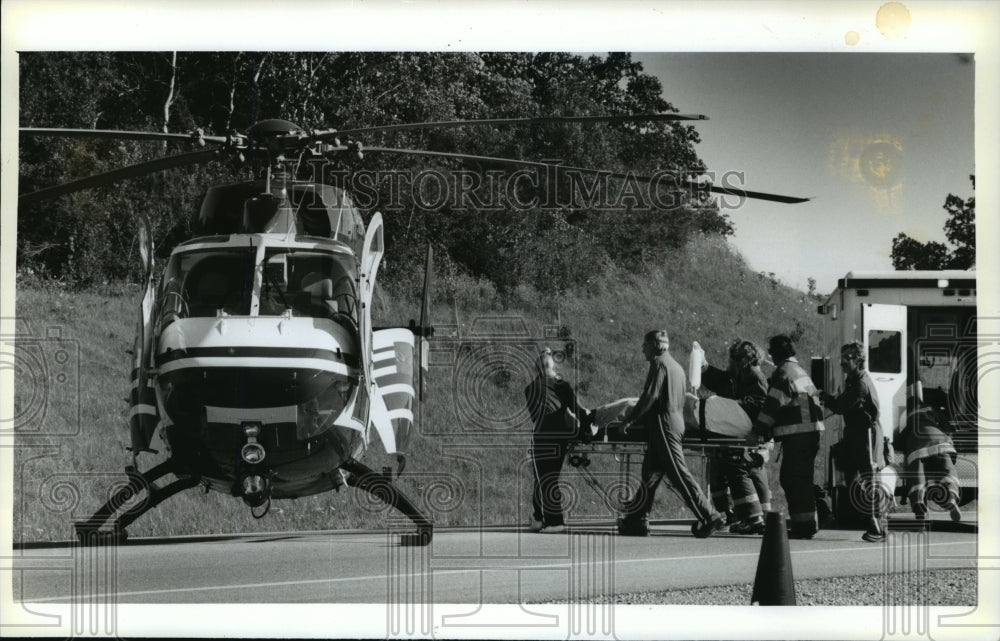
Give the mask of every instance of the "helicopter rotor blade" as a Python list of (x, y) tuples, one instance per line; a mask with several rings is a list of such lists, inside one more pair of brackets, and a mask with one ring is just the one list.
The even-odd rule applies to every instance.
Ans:
[(164, 170), (209, 161), (219, 156), (222, 149), (214, 148), (171, 156), (129, 166), (21, 195), (18, 200), (19, 204), (26, 204), (56, 197), (81, 190), (99, 186)]
[(117, 139), (123, 139), (147, 141), (171, 141), (192, 142), (202, 144), (208, 142), (222, 144), (227, 142), (227, 137), (221, 136), (204, 135), (198, 132), (186, 133), (188, 134), (113, 130), (78, 129), (44, 128), (19, 128), (19, 135), (26, 136), (59, 137), (68, 138)]
[[(365, 147), (364, 152), (387, 153), (456, 159), (523, 167), (532, 167), (584, 173), (622, 179), (631, 179), (643, 182), (651, 182), (655, 180), (666, 180), (667, 174), (658, 179), (651, 177), (589, 168), (575, 167), (542, 162), (448, 152), (440, 152), (425, 150), (378, 147)], [(713, 193), (723, 194), (787, 204), (793, 204), (805, 202), (812, 199), (807, 197), (798, 197), (726, 187), (721, 187), (707, 183), (702, 183), (692, 180), (683, 181), (684, 186), (696, 190), (706, 189)]]
[(434, 128), (434, 129), (455, 128), (469, 126), (486, 126), (578, 123), (601, 122), (663, 122), (708, 120), (708, 116), (697, 114), (681, 114), (668, 113), (664, 114), (646, 114), (595, 116), (548, 116), (528, 118), (505, 118), (425, 122), (419, 123), (405, 123), (317, 133), (316, 138), (322, 140), (332, 137), (342, 137), (381, 132), (404, 131)]

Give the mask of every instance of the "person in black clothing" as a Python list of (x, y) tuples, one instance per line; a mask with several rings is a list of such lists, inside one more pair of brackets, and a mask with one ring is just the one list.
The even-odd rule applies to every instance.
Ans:
[(837, 396), (822, 391), (820, 398), (827, 409), (843, 416), (844, 427), (843, 438), (836, 446), (836, 459), (852, 489), (851, 496), (860, 498), (868, 514), (867, 530), (862, 537), (867, 542), (882, 542), (885, 538), (886, 514), (885, 501), (874, 475), (887, 464), (884, 457), (884, 439), (879, 418), (878, 396), (873, 381), (865, 369), (866, 360), (864, 346), (858, 341), (842, 345), (840, 359), (841, 368), (845, 375), (843, 392)]
[[(731, 492), (735, 515), (740, 521), (731, 525), (730, 531), (739, 534), (762, 534), (764, 530), (763, 512), (770, 508), (771, 495), (764, 463), (769, 452), (766, 448), (761, 448), (759, 461), (751, 461), (744, 457), (744, 450), (740, 448), (721, 449), (711, 461), (713, 502), (725, 495), (725, 485), (721, 489), (721, 494), (717, 494), (716, 484), (723, 479)], [(722, 397), (736, 400), (752, 422), (756, 417), (766, 397), (768, 387), (767, 380), (760, 368), (760, 352), (751, 341), (737, 340), (730, 346), (728, 369), (722, 370), (711, 366), (706, 361), (703, 365), (702, 382), (705, 387)], [(719, 509), (723, 502), (719, 500), (714, 506)]]
[(577, 437), (579, 420), (587, 410), (579, 406), (572, 386), (564, 380), (556, 370), (551, 350), (545, 349), (537, 360), (538, 374), (524, 389), (527, 407), (533, 423), (531, 456), (534, 475), (531, 530), (544, 533), (557, 533), (565, 530), (559, 479), (569, 442)]

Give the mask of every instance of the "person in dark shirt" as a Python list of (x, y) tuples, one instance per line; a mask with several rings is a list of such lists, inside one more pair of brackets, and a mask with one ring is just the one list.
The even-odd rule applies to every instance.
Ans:
[(534, 479), (532, 498), (532, 516), (530, 530), (547, 534), (563, 532), (565, 528), (559, 480), (569, 441), (577, 437), (577, 427), (585, 409), (579, 406), (572, 386), (557, 372), (551, 350), (546, 349), (539, 355), (537, 376), (524, 389), (527, 408), (533, 424), (531, 456)]
[(768, 351), (776, 367), (768, 381), (768, 392), (764, 404), (755, 420), (748, 444), (759, 444), (772, 438), (781, 445), (781, 465), (779, 480), (787, 502), (790, 524), (789, 538), (812, 539), (819, 530), (817, 495), (814, 490), (815, 460), (819, 449), (820, 433), (825, 429), (818, 400), (818, 391), (809, 376), (798, 363), (794, 341), (788, 335), (780, 334), (769, 338)]
[(840, 365), (845, 376), (844, 389), (837, 397), (822, 391), (820, 398), (826, 408), (835, 413), (843, 416), (844, 430), (842, 440), (836, 445), (837, 461), (851, 490), (850, 496), (860, 496), (868, 513), (867, 531), (862, 535), (863, 540), (870, 542), (882, 542), (885, 538), (885, 521), (887, 508), (875, 476), (880, 469), (885, 466), (883, 435), (879, 419), (879, 406), (877, 393), (873, 382), (865, 369), (866, 359), (863, 345), (857, 341), (841, 346)]
[[(710, 481), (714, 506), (721, 511), (732, 501), (734, 514), (739, 521), (731, 525), (730, 532), (741, 534), (762, 534), (764, 530), (763, 512), (770, 509), (771, 494), (764, 464), (769, 456), (769, 449), (762, 447), (758, 450), (759, 460), (751, 461), (745, 458), (743, 448), (722, 448), (710, 460)], [(765, 400), (768, 388), (767, 380), (760, 368), (760, 352), (751, 341), (737, 340), (730, 346), (728, 368), (723, 370), (710, 366), (707, 361), (703, 364), (702, 383), (706, 388), (722, 397), (737, 400), (752, 422), (756, 417)], [(727, 488), (732, 494), (731, 500)]]
[(685, 428), (683, 411), (686, 388), (686, 378), (683, 368), (668, 354), (669, 340), (666, 330), (652, 330), (645, 335), (642, 348), (644, 356), (649, 363), (649, 369), (641, 396), (634, 406), (627, 411), (623, 419), (626, 429), (632, 424), (642, 424), (646, 432), (648, 445), (641, 469), (641, 486), (624, 510), (625, 515), (618, 524), (619, 534), (630, 536), (647, 536), (649, 532), (648, 517), (658, 485), (665, 477), (697, 519), (691, 530), (696, 537), (704, 538), (725, 527), (725, 517), (713, 508), (687, 467), (682, 447), (682, 440)]

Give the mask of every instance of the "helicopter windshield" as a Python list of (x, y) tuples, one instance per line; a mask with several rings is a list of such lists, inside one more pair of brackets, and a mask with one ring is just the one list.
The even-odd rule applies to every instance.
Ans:
[(307, 249), (266, 248), (261, 265), (256, 264), (258, 249), (254, 247), (227, 247), (188, 251), (176, 254), (170, 260), (164, 275), (159, 314), (161, 322), (168, 323), (176, 318), (215, 317), (221, 312), (234, 316), (252, 316), (255, 274), (260, 271), (260, 302), (258, 314), (262, 316), (277, 316), (290, 312), (293, 317), (325, 318), (334, 320), (351, 329), (356, 329), (357, 299), (354, 280), (345, 260), (335, 254)]
[(357, 301), (354, 279), (343, 263), (334, 255), (322, 252), (297, 250), (269, 249), (265, 254), (261, 292), (260, 315), (279, 315), (290, 309), (293, 316), (300, 317), (328, 318), (353, 324), (357, 309)]
[(255, 250), (252, 246), (191, 251), (174, 255), (169, 262), (164, 277), (161, 295), (161, 316), (168, 315), (182, 318), (216, 316), (219, 310), (231, 315), (249, 315), (252, 296)]

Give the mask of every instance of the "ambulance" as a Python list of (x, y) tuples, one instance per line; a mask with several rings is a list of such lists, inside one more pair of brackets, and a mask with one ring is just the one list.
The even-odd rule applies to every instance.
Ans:
[[(946, 427), (957, 449), (956, 472), (962, 489), (960, 501), (963, 505), (977, 498), (978, 405), (976, 272), (947, 269), (943, 271), (852, 271), (838, 281), (837, 287), (817, 311), (823, 318), (821, 329), (821, 356), (812, 358), (812, 377), (816, 386), (837, 395), (843, 388), (843, 375), (839, 366), (840, 346), (853, 340), (863, 343), (867, 357), (867, 369), (877, 390), (883, 434), (889, 438), (904, 424), (907, 395), (922, 394), (923, 401), (946, 409)], [(825, 417), (826, 430), (821, 449), (826, 463), (827, 489), (831, 492), (838, 523), (856, 522), (858, 515), (850, 508), (845, 481), (829, 455), (830, 447), (843, 436), (843, 420), (838, 414)], [(906, 497), (902, 481), (894, 481), (891, 471), (883, 477), (897, 496)], [(896, 454), (893, 472), (903, 472), (902, 453)]]

